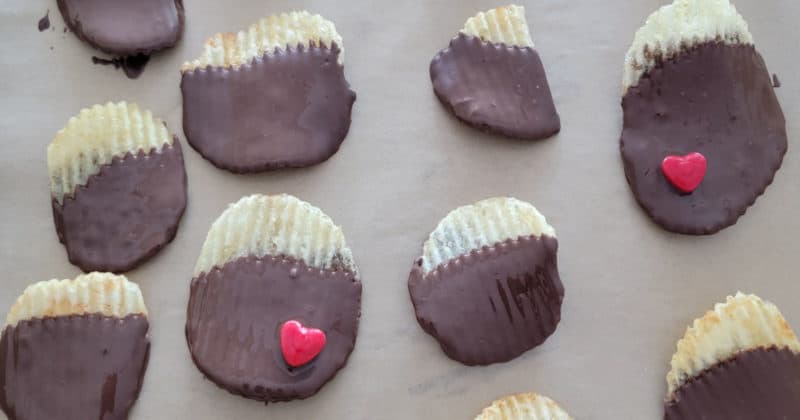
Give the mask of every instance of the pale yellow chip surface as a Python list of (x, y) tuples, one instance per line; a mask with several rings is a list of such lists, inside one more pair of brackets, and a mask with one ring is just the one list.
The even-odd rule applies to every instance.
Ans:
[(664, 6), (649, 16), (645, 24), (636, 33), (633, 43), (625, 57), (623, 81), (623, 94), (632, 86), (638, 85), (640, 77), (651, 69), (659, 57), (668, 58), (680, 52), (684, 48), (717, 39), (729, 44), (753, 44), (753, 39), (746, 22), (729, 0), (675, 0), (672, 4)]
[(546, 397), (532, 393), (525, 393), (513, 395), (494, 401), (491, 406), (484, 409), (474, 420), (573, 420), (570, 416), (552, 400)]
[(464, 27), (460, 32), (473, 36), (478, 37), (485, 41), (495, 43), (503, 43), (507, 45), (525, 47), (534, 47), (533, 41), (530, 35), (524, 7), (517, 5), (509, 5), (484, 12), (480, 12), (475, 16), (467, 20)]
[(304, 11), (294, 11), (266, 17), (246, 29), (235, 33), (219, 33), (207, 40), (202, 53), (197, 59), (183, 64), (181, 72), (208, 67), (237, 67), (248, 63), (267, 54), (273, 54), (276, 49), (285, 50), (289, 47), (296, 47), (301, 44), (307, 47), (311, 44), (330, 47), (334, 42), (340, 50), (339, 59), (339, 65), (344, 63), (344, 47), (342, 38), (336, 30), (335, 25), (321, 16)]
[(242, 257), (286, 256), (301, 260), (308, 266), (321, 269), (344, 270), (357, 272), (352, 256), (351, 250), (347, 247), (342, 230), (325, 214), (319, 208), (287, 194), (270, 196), (258, 194), (245, 197), (228, 207), (213, 224), (208, 234), (195, 268), (194, 275), (198, 275)]
[(101, 314), (105, 316), (122, 318), (129, 315), (138, 314), (146, 316), (147, 312), (139, 286), (127, 280), (126, 276), (107, 273), (92, 272), (87, 274), (83, 274), (74, 279), (42, 281), (29, 286), (15, 302), (7, 315), (6, 326), (13, 326), (22, 321), (52, 317), (91, 314)]
[(506, 240), (527, 236), (556, 236), (555, 230), (547, 222), (544, 216), (530, 203), (507, 197), (498, 197), (484, 200), (471, 205), (460, 207), (450, 212), (438, 225), (423, 245), (422, 268), (425, 274), (434, 270), (440, 265), (450, 260), (486, 246), (491, 246)]
[(756, 296), (738, 293), (735, 297), (729, 296), (726, 302), (715, 305), (714, 309), (695, 321), (687, 330), (684, 336), (677, 344), (677, 350), (672, 358), (670, 371), (667, 376), (669, 398), (688, 380), (719, 362), (727, 360), (742, 351), (770, 347), (787, 348), (796, 353), (800, 353), (800, 343), (792, 330), (776, 306)]
[(110, 163), (116, 157), (122, 157), (129, 153), (135, 154), (141, 151), (161, 150), (164, 146), (173, 144), (174, 139), (161, 119), (154, 117), (150, 111), (140, 109), (137, 105), (123, 102), (94, 106), (83, 110), (76, 116), (70, 119), (65, 127), (59, 131), (47, 150), (47, 160), (53, 198), (60, 203), (65, 196), (72, 194), (77, 187), (85, 184), (90, 176), (98, 173), (103, 165)]

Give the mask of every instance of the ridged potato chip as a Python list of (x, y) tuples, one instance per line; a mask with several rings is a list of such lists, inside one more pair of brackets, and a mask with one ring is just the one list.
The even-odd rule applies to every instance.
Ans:
[(109, 163), (116, 157), (123, 157), (128, 153), (135, 154), (140, 151), (149, 152), (173, 144), (174, 138), (169, 132), (163, 121), (153, 116), (150, 111), (140, 109), (138, 105), (124, 102), (109, 103), (84, 109), (76, 116), (70, 119), (66, 126), (59, 131), (47, 150), (47, 159), (53, 197), (60, 203), (79, 186), (85, 184), (89, 177), (99, 172), (102, 166)]
[(474, 420), (571, 420), (572, 418), (552, 400), (546, 397), (532, 393), (525, 393), (508, 396), (493, 402), (492, 405), (484, 409)]
[(302, 261), (309, 266), (322, 269), (357, 271), (350, 249), (346, 245), (344, 236), (340, 228), (334, 224), (332, 220), (318, 208), (308, 203), (286, 194), (270, 196), (256, 194), (246, 197), (231, 205), (213, 224), (208, 234), (195, 268), (195, 276), (239, 258), (248, 256), (261, 257), (266, 255), (277, 256), (288, 256)]
[(101, 314), (105, 316), (121, 318), (134, 314), (140, 314), (146, 316), (148, 312), (138, 285), (129, 281), (125, 276), (108, 273), (93, 272), (80, 275), (74, 279), (41, 281), (28, 287), (13, 305), (8, 314), (6, 322), (6, 326), (14, 326), (19, 322), (39, 318), (91, 314)]
[(461, 32), (473, 36), (478, 37), (485, 41), (496, 43), (502, 43), (507, 45), (525, 47), (535, 47), (529, 32), (528, 24), (526, 20), (524, 7), (517, 5), (510, 5), (479, 13), (475, 16), (467, 20), (464, 27)]
[(318, 46), (323, 45), (329, 47), (335, 43), (340, 50), (339, 59), (339, 65), (344, 63), (344, 48), (342, 38), (337, 32), (334, 24), (319, 15), (313, 15), (306, 11), (296, 11), (265, 17), (245, 30), (234, 33), (219, 33), (208, 39), (200, 57), (183, 65), (181, 71), (184, 72), (209, 66), (218, 67), (238, 67), (266, 54), (273, 54), (276, 49), (280, 50), (301, 45), (309, 46), (313, 44)]
[(480, 201), (474, 204), (460, 207), (452, 211), (439, 223), (423, 245), (423, 269), (425, 273), (431, 272), (439, 265), (459, 256), (467, 254), (471, 251), (507, 240), (529, 235), (557, 237), (554, 228), (548, 224), (545, 218), (533, 205), (513, 198), (498, 197)]

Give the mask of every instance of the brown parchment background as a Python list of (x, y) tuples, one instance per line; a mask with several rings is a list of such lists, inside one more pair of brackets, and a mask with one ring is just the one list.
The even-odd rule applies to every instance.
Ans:
[[(504, 140), (474, 131), (454, 120), (434, 98), (428, 74), (429, 62), (473, 13), (499, 5), (496, 1), (474, 0), (317, 1), (186, 0), (186, 31), (177, 48), (154, 57), (140, 80), (130, 80), (111, 68), (91, 65), (92, 50), (67, 33), (54, 0), (2, 0), (0, 8), (0, 308), (7, 308), (29, 283), (52, 278), (70, 278), (78, 273), (56, 238), (51, 215), (45, 148), (59, 129), (83, 107), (112, 100), (133, 100), (164, 118), (183, 143), (189, 181), (189, 205), (175, 241), (150, 262), (127, 276), (141, 285), (151, 316), (152, 355), (142, 394), (132, 414), (133, 419), (470, 419), (497, 396), (531, 390), (553, 397), (577, 419), (659, 419), (669, 361), (679, 337), (692, 320), (738, 289), (758, 294), (777, 303), (791, 324), (800, 329), (800, 244), (800, 153), (795, 136), (800, 132), (800, 92), (798, 74), (800, 4), (792, 0), (736, 0), (769, 67), (784, 84), (777, 92), (789, 122), (790, 150), (773, 185), (738, 224), (714, 236), (701, 238), (672, 235), (655, 226), (635, 204), (625, 181), (617, 147), (621, 126), (620, 87), (623, 57), (645, 16), (666, 1), (644, 0), (524, 0), (535, 43), (546, 68), (564, 130), (556, 138), (536, 143)], [(321, 207), (343, 228), (362, 272), (364, 287), (362, 324), (356, 347), (347, 367), (313, 399), (267, 406), (227, 394), (204, 379), (190, 360), (183, 333), (191, 271), (209, 226), (230, 201), (255, 193), (290, 193)], [(180, 63), (199, 54), (202, 42), (215, 32), (242, 29), (266, 14), (305, 8), (333, 20), (346, 43), (346, 75), (358, 95), (350, 134), (337, 155), (315, 168), (241, 177), (215, 169), (186, 144), (181, 128)], [(566, 292), (562, 324), (544, 345), (507, 364), (468, 368), (448, 359), (416, 323), (406, 287), (407, 275), (423, 241), (442, 216), (457, 206), (495, 195), (511, 195), (534, 203), (557, 229), (560, 242), (560, 269)], [(37, 22), (49, 8), (54, 30), (38, 33)]]

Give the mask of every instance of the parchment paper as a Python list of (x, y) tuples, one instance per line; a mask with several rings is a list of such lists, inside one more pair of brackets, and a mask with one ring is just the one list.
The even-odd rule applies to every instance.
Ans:
[[(701, 238), (668, 234), (652, 223), (636, 205), (625, 182), (618, 147), (621, 125), (620, 86), (623, 58), (637, 28), (664, 0), (524, 0), (535, 43), (546, 68), (563, 127), (560, 136), (537, 143), (510, 141), (479, 133), (455, 121), (434, 98), (428, 73), (429, 61), (475, 12), (499, 5), (495, 1), (467, 0), (388, 1), (186, 0), (185, 39), (174, 49), (154, 57), (139, 80), (129, 80), (119, 71), (90, 64), (94, 51), (66, 32), (54, 0), (5, 0), (0, 3), (0, 192), (0, 265), (3, 269), (0, 308), (8, 308), (27, 284), (45, 279), (74, 277), (80, 270), (69, 264), (52, 225), (45, 148), (66, 121), (84, 107), (112, 100), (134, 101), (163, 117), (183, 144), (189, 182), (189, 205), (175, 241), (146, 265), (127, 275), (142, 286), (151, 317), (152, 354), (141, 396), (133, 411), (132, 419), (471, 419), (495, 398), (514, 392), (535, 391), (554, 398), (577, 419), (661, 419), (666, 375), (675, 344), (691, 321), (737, 290), (756, 293), (777, 303), (791, 324), (800, 329), (799, 233), (800, 165), (795, 135), (800, 132), (798, 67), (800, 4), (792, 0), (737, 0), (736, 4), (748, 21), (760, 52), (784, 85), (777, 92), (789, 122), (790, 150), (773, 185), (738, 224), (714, 236)], [(362, 323), (355, 351), (340, 374), (311, 400), (265, 405), (228, 394), (204, 379), (190, 360), (183, 332), (191, 272), (210, 224), (231, 201), (256, 193), (291, 193), (322, 208), (343, 228), (360, 267), (364, 286)], [(314, 168), (240, 177), (214, 168), (185, 143), (181, 126), (180, 63), (199, 54), (203, 40), (217, 31), (239, 30), (267, 14), (305, 8), (333, 20), (345, 40), (347, 77), (358, 95), (351, 130), (338, 155)], [(534, 203), (558, 230), (560, 269), (566, 292), (562, 323), (546, 344), (511, 362), (487, 367), (466, 367), (446, 358), (436, 343), (417, 325), (407, 291), (407, 276), (422, 243), (441, 217), (456, 206), (499, 195), (511, 195)], [(36, 24), (49, 8), (53, 29), (39, 34)]]

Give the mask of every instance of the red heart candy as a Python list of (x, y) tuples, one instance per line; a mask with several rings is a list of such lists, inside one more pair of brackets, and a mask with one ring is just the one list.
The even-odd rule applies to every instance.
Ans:
[(705, 176), (707, 168), (707, 160), (702, 154), (696, 152), (683, 156), (667, 156), (662, 163), (662, 171), (667, 179), (675, 188), (684, 193), (691, 193), (698, 187), (703, 180)]
[(293, 320), (289, 320), (282, 325), (280, 332), (280, 340), (281, 350), (285, 360), (291, 367), (299, 367), (305, 365), (316, 357), (323, 349), (326, 343), (326, 335), (322, 330), (304, 327), (300, 322)]

